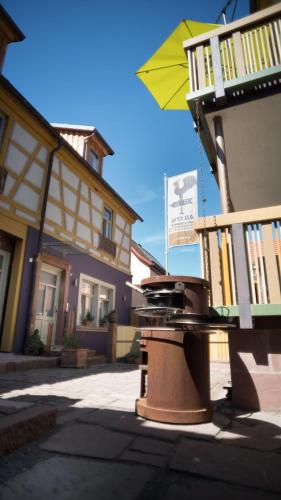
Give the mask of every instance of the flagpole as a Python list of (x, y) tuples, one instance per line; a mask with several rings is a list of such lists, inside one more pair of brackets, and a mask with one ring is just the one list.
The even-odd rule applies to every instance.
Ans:
[(167, 176), (168, 175), (164, 174), (164, 190), (165, 210), (165, 263), (166, 275), (168, 275), (168, 224), (167, 217), (168, 219), (167, 204)]

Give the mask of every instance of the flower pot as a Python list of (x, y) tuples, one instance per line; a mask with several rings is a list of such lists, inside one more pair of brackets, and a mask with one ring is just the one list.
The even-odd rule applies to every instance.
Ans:
[(61, 367), (79, 368), (86, 367), (87, 365), (87, 351), (89, 350), (82, 348), (79, 348), (75, 349), (64, 349), (61, 353)]

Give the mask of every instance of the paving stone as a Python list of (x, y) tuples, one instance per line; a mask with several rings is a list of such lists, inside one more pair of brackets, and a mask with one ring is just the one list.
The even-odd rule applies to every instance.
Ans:
[(39, 463), (30, 470), (16, 476), (0, 489), (0, 500), (79, 500), (111, 500), (115, 499), (130, 500), (138, 498), (146, 484), (150, 480), (154, 473), (153, 469), (141, 465), (110, 463), (70, 457), (54, 457)]
[(163, 441), (147, 437), (138, 437), (130, 444), (130, 449), (146, 453), (150, 453), (160, 455), (165, 455), (163, 456), (169, 455), (174, 448), (173, 444)]
[(100, 408), (108, 404), (109, 406), (113, 401), (114, 403), (114, 398), (110, 397), (102, 396), (104, 397), (96, 396), (98, 397), (87, 398), (87, 397), (80, 401), (74, 404), (73, 405), (74, 408)]
[(271, 424), (259, 423), (255, 425), (245, 425), (238, 421), (234, 421), (229, 429), (221, 432), (217, 437), (223, 445), (225, 444), (267, 451), (272, 451), (281, 448), (281, 428)]
[(243, 499), (252, 500), (273, 500), (278, 498), (277, 496), (271, 493), (249, 489), (241, 488), (230, 484), (222, 483), (200, 479), (200, 481), (193, 480), (189, 480), (187, 485), (178, 484), (170, 486), (163, 500), (193, 500), (197, 498), (199, 499), (214, 500), (245, 500)]
[(116, 409), (100, 409), (77, 420), (80, 422), (91, 424), (96, 424), (110, 429), (133, 434), (148, 436), (169, 441), (176, 441), (179, 434), (177, 427), (181, 426), (173, 426), (145, 420), (141, 417), (137, 417), (134, 413), (129, 412), (119, 411)]
[(148, 453), (144, 453), (136, 451), (127, 450), (122, 454), (120, 458), (123, 460), (131, 462), (136, 462), (151, 466), (162, 467), (166, 465), (167, 459), (166, 457), (158, 455)]
[(170, 467), (175, 470), (186, 471), (208, 477), (212, 477), (238, 484), (260, 488), (271, 491), (281, 492), (281, 482), (280, 478), (281, 462), (281, 455), (274, 453), (258, 451), (229, 446), (224, 446), (218, 443), (210, 443), (197, 440), (183, 439), (177, 448), (175, 453), (170, 462)]
[(25, 408), (31, 407), (33, 403), (15, 401), (11, 399), (6, 399), (0, 398), (0, 411), (6, 412), (5, 411), (6, 407), (9, 411), (11, 409), (14, 411), (19, 411)]
[(121, 399), (119, 398), (109, 403), (105, 403), (104, 406), (104, 407), (109, 408), (114, 408), (121, 409), (133, 412), (135, 412), (135, 398), (133, 399)]
[(57, 424), (60, 425), (64, 425), (64, 424), (72, 422), (76, 420), (82, 416), (92, 412), (92, 407), (91, 409), (87, 408), (74, 408), (76, 409), (71, 409), (71, 410), (64, 413), (57, 418)]
[[(281, 430), (281, 412), (279, 411), (272, 412), (270, 411), (266, 412), (264, 411), (260, 411), (258, 412), (250, 413), (246, 416), (242, 417), (246, 420), (252, 425), (254, 424), (252, 423), (259, 424), (262, 422), (266, 422), (267, 424), (271, 424), (276, 426), (280, 428)], [(236, 417), (235, 421), (236, 420), (241, 420), (241, 415), (240, 417)]]
[(195, 424), (191, 425), (177, 426), (180, 427), (179, 431), (181, 435), (186, 435), (200, 439), (206, 440), (207, 439), (213, 439), (218, 435), (221, 430), (221, 427), (217, 426), (212, 422), (208, 422), (210, 423)]
[(112, 459), (118, 457), (130, 443), (132, 439), (131, 435), (111, 431), (95, 425), (91, 425), (75, 423), (63, 429), (52, 436), (40, 446), (42, 449), (74, 455)]

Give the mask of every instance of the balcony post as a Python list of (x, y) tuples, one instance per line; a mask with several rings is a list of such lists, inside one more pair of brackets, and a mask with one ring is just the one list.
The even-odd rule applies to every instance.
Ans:
[(244, 234), (243, 224), (237, 223), (232, 225), (232, 234), (234, 257), (236, 277), (238, 301), (239, 307), (239, 317), (240, 329), (252, 329), (253, 327), (251, 312), (250, 286), (249, 282), (247, 262)]
[(213, 67), (214, 77), (215, 92), (216, 100), (220, 101), (225, 99), (225, 93), (223, 77), (222, 70), (220, 52), (220, 42), (218, 36), (214, 36), (210, 38), (211, 51), (212, 63)]
[(225, 151), (224, 137), (223, 136), (222, 120), (220, 116), (216, 116), (214, 119), (215, 136), (216, 144), (216, 154), (217, 166), (219, 185), (221, 205), (221, 209), (222, 213), (228, 213), (231, 211), (229, 199), (229, 194), (227, 173), (227, 169)]

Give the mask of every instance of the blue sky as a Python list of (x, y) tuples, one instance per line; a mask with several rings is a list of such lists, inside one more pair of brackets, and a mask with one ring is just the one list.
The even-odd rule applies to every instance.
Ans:
[[(164, 216), (163, 175), (173, 176), (183, 172), (199, 168), (198, 144), (190, 113), (186, 111), (161, 111), (157, 104), (134, 73), (143, 64), (171, 33), (183, 18), (213, 23), (226, 1), (204, 0), (193, 2), (181, 0), (109, 0), (101, 2), (97, 0), (49, 0), (45, 2), (34, 0), (3, 0), (2, 4), (26, 36), (26, 41), (9, 46), (3, 72), (6, 77), (38, 110), (50, 122), (70, 123), (96, 126), (115, 152), (114, 156), (104, 159), (104, 177), (112, 186), (144, 219), (144, 223), (136, 222), (132, 236), (164, 265)], [(175, 274), (200, 275), (199, 251), (197, 246), (172, 248), (169, 253), (169, 272)], [(203, 156), (207, 199), (206, 214), (220, 213), (218, 190), (210, 171), (207, 159)], [(235, 19), (248, 15), (248, 0), (238, 0)], [(201, 195), (199, 191), (199, 215), (202, 211)], [(232, 15), (232, 5), (228, 15)]]

